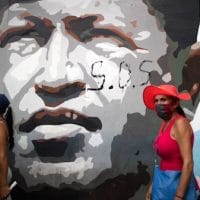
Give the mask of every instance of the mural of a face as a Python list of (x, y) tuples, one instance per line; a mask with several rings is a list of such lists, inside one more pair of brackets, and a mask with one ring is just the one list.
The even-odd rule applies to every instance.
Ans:
[[(149, 83), (149, 75), (153, 70), (162, 75), (162, 70), (158, 63), (158, 59), (166, 53), (166, 38), (165, 33), (158, 30), (155, 17), (150, 14), (146, 5), (141, 0), (127, 1), (116, 1), (105, 0), (101, 1), (67, 0), (42, 0), (29, 3), (16, 3), (10, 6), (5, 12), (2, 20), (0, 42), (0, 55), (4, 62), (1, 67), (1, 79), (5, 90), (12, 103), (14, 114), (15, 138), (15, 147), (13, 151), (15, 155), (14, 166), (24, 179), (27, 187), (31, 187), (43, 183), (58, 188), (66, 184), (79, 183), (85, 186), (92, 181), (103, 171), (112, 167), (111, 156), (111, 147), (114, 137), (121, 134), (124, 126), (127, 122), (127, 115), (134, 113), (145, 114), (145, 107), (142, 101), (142, 95), (143, 87)], [(95, 182), (95, 186), (101, 183)], [(105, 176), (103, 180), (109, 178)]]

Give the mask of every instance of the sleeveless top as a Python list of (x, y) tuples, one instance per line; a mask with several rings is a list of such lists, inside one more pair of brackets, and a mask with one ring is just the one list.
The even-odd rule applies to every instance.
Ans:
[[(163, 170), (176, 170), (181, 171), (183, 166), (183, 162), (178, 144), (175, 139), (172, 138), (170, 134), (172, 126), (174, 125), (175, 121), (178, 118), (173, 118), (168, 124), (165, 129), (166, 130), (162, 131), (162, 124), (159, 133), (155, 141), (154, 142), (154, 148), (161, 159), (160, 165), (160, 169)], [(192, 145), (194, 140), (194, 135), (192, 132)]]

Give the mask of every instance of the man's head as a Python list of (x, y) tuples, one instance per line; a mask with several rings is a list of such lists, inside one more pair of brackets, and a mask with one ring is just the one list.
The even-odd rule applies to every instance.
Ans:
[[(158, 63), (158, 59), (166, 53), (165, 33), (158, 30), (154, 16), (150, 15), (146, 6), (141, 0), (133, 1), (106, 0), (102, 1), (64, 0), (44, 0), (40, 1), (32, 1), (25, 3), (15, 3), (6, 8), (3, 16), (0, 39), (0, 51), (1, 61), (4, 57), (1, 72), (1, 79), (12, 104), (15, 115), (15, 146), (14, 150), (15, 158), (14, 168), (18, 169), (25, 181), (26, 186), (31, 187), (42, 183), (57, 187), (77, 183), (83, 186), (88, 185), (107, 169), (114, 168), (111, 158), (111, 153), (115, 158), (120, 152), (112, 152), (113, 139), (122, 133), (124, 127), (127, 123), (127, 114), (139, 113), (144, 116), (145, 110), (141, 97), (144, 86), (149, 83), (150, 75), (152, 71), (162, 74), (162, 70)], [(119, 175), (126, 166), (126, 162), (121, 162), (118, 170), (104, 176), (92, 185), (97, 185), (111, 176)], [(133, 163), (127, 171), (135, 170), (137, 165)], [(129, 145), (133, 142), (127, 138)], [(127, 152), (123, 152), (127, 157)]]

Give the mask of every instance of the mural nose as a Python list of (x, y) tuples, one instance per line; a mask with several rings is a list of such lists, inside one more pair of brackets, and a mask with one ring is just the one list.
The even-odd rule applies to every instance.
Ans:
[[(67, 35), (61, 29), (63, 28), (60, 23), (58, 23), (48, 43), (45, 48), (46, 48), (46, 51), (44, 51), (43, 56), (44, 61), (43, 64), (43, 70), (44, 70), (41, 74), (37, 76), (35, 80), (36, 86), (36, 88), (40, 88), (39, 85), (46, 85), (43, 87), (43, 94), (45, 89), (46, 93), (47, 92), (46, 88), (49, 87), (48, 91), (49, 93), (52, 89), (54, 94), (56, 89), (63, 92), (62, 88), (66, 86), (71, 88), (70, 83), (73, 87), (77, 87), (81, 86), (86, 84), (78, 80), (83, 80), (83, 72), (79, 66), (73, 59), (74, 58), (70, 58), (70, 55), (74, 54), (70, 48), (70, 44), (69, 46), (70, 41)], [(75, 92), (77, 92), (77, 89), (75, 89)], [(37, 93), (39, 94), (41, 90)], [(73, 56), (71, 57), (75, 57), (77, 56)], [(70, 94), (68, 95), (71, 95), (71, 91)], [(84, 85), (83, 88), (85, 87)]]
[(47, 63), (45, 67), (48, 72), (48, 77), (52, 79), (57, 79), (60, 77), (64, 78), (63, 77), (63, 76), (66, 71), (66, 67), (69, 60), (68, 58), (69, 48), (69, 41), (67, 37), (63, 34), (61, 28), (61, 24), (59, 23), (55, 31), (52, 35), (52, 37), (50, 41), (49, 42), (49, 46), (48, 48), (46, 57)]

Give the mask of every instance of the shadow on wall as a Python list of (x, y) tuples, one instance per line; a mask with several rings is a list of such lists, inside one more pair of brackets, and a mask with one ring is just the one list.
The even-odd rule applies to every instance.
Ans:
[(78, 191), (70, 189), (64, 189), (60, 190), (53, 188), (49, 187), (45, 187), (42, 191), (35, 191), (27, 193), (22, 189), (18, 187), (14, 188), (11, 195), (12, 195), (12, 200), (36, 200), (34, 199), (41, 200), (53, 200), (57, 199), (62, 200), (66, 199), (75, 200), (128, 200), (128, 198), (132, 197), (142, 184), (146, 185), (149, 181), (150, 179), (150, 175), (146, 172), (147, 166), (144, 165), (140, 162), (138, 162), (138, 167), (137, 165), (138, 170), (137, 173), (129, 173), (125, 175), (120, 175), (112, 179), (107, 180), (101, 185), (95, 189), (93, 190), (84, 190)]
[(157, 10), (161, 12), (164, 16), (165, 23), (164, 24), (164, 28), (168, 35), (170, 37), (172, 41), (177, 43), (178, 45), (176, 50), (173, 55), (177, 56), (178, 55), (180, 51), (195, 43), (196, 41), (199, 24), (199, 0), (186, 1), (178, 0), (174, 1), (166, 0), (148, 0), (153, 7)]
[(199, 46), (198, 48), (193, 51), (194, 50), (191, 50), (191, 54), (187, 61), (186, 62), (184, 68), (183, 66), (182, 75), (182, 83), (179, 87), (179, 90), (187, 90), (191, 92), (193, 105), (198, 104), (199, 100), (200, 84), (200, 69), (199, 71), (200, 65), (200, 44), (198, 44)]

